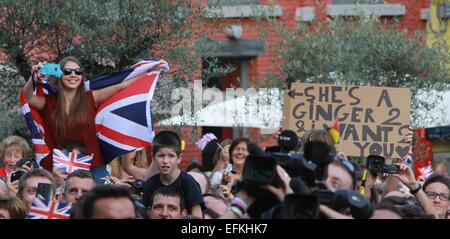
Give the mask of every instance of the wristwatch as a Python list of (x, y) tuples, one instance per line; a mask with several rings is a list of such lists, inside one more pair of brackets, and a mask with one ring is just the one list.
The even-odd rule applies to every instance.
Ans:
[(417, 184), (419, 185), (414, 189), (410, 189), (410, 193), (412, 194), (416, 194), (418, 191), (422, 189), (422, 188), (421, 184)]

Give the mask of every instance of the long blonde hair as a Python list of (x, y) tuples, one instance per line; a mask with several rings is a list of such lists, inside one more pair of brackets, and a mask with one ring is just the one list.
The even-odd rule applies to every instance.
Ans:
[[(84, 84), (85, 80), (83, 74), (81, 83), (77, 89), (76, 93), (70, 106), (69, 112), (70, 113), (66, 114), (66, 103), (64, 95), (65, 93), (65, 89), (63, 86), (61, 78), (57, 81), (58, 91), (56, 106), (56, 110), (52, 112), (55, 120), (56, 126), (56, 138), (57, 142), (63, 142), (68, 133), (66, 130), (65, 119), (67, 115), (67, 121), (68, 126), (81, 125), (88, 125), (89, 129), (93, 127), (91, 117), (89, 113), (88, 104), (88, 100), (85, 93)], [(63, 67), (69, 62), (74, 62), (78, 64), (82, 68), (81, 64), (76, 58), (72, 57), (65, 57), (58, 63)]]
[[(143, 150), (136, 151), (136, 155), (133, 160), (133, 165), (134, 165), (140, 168), (146, 168), (148, 167), (148, 163), (147, 154), (145, 149), (141, 149)], [(110, 173), (113, 176), (117, 178), (121, 178), (123, 177), (121, 163), (123, 156), (120, 156), (110, 162), (109, 165), (111, 170)]]

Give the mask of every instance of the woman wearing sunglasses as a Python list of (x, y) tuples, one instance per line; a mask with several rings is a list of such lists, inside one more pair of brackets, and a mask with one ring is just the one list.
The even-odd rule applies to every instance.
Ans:
[[(118, 84), (101, 89), (88, 92), (85, 92), (84, 85), (85, 80), (81, 64), (75, 57), (65, 57), (59, 63), (61, 67), (63, 74), (60, 79), (55, 79), (58, 90), (57, 96), (48, 95), (42, 96), (33, 95), (33, 83), (31, 77), (26, 84), (23, 89), (29, 105), (39, 110), (44, 122), (45, 136), (45, 142), (52, 153), (53, 148), (61, 148), (63, 142), (70, 140), (74, 140), (82, 142), (86, 145), (89, 152), (94, 154), (94, 158), (90, 169), (98, 168), (104, 165), (98, 141), (96, 136), (95, 123), (95, 115), (96, 107), (115, 93), (134, 82), (139, 77), (136, 77)], [(52, 154), (48, 154), (43, 160), (41, 164), (46, 170), (52, 170), (53, 161)], [(32, 72), (40, 70), (41, 64), (33, 66)], [(106, 174), (106, 170), (103, 166), (100, 171)]]

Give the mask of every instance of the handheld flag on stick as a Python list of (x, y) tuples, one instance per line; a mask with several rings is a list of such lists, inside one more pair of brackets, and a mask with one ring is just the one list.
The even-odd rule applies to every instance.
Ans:
[(55, 200), (47, 201), (37, 197), (32, 201), (32, 205), (26, 219), (69, 219), (70, 217), (71, 206), (68, 204), (61, 203)]
[(413, 158), (413, 150), (412, 145), (411, 145), (408, 152), (406, 156), (402, 158), (402, 161), (408, 166), (412, 168)]
[(327, 129), (328, 132), (332, 140), (335, 145), (339, 143), (340, 139), (339, 122), (339, 120), (337, 116), (336, 117), (335, 115), (334, 120), (332, 127)]
[[(200, 138), (200, 140), (195, 143), (198, 148), (202, 150), (208, 145), (208, 143), (214, 140), (217, 140), (217, 137), (212, 133), (208, 133), (204, 135)], [(219, 147), (222, 147), (219, 145), (218, 143)]]
[(419, 168), (419, 171), (422, 177), (426, 180), (430, 175), (434, 173), (434, 172), (433, 168), (431, 164), (428, 164), (428, 165), (421, 168)]
[(65, 172), (69, 174), (79, 169), (86, 170), (90, 170), (90, 167), (93, 159), (93, 155), (90, 155), (82, 153), (75, 153), (69, 152), (66, 150), (53, 149), (53, 167), (56, 168), (60, 169)]
[(366, 168), (364, 171), (362, 180), (360, 188), (360, 194), (364, 196), (365, 194), (365, 190), (367, 175), (369, 172)]

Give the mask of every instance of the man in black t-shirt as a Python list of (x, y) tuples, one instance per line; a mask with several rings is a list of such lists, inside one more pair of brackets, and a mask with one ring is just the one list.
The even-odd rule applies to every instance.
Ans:
[(152, 149), (153, 157), (160, 173), (155, 175), (147, 180), (144, 184), (144, 189), (143, 200), (144, 206), (148, 208), (152, 205), (152, 194), (159, 188), (164, 187), (168, 187), (181, 194), (189, 214), (198, 217), (203, 218), (202, 208), (204, 203), (200, 187), (193, 177), (177, 168), (181, 160), (181, 140), (175, 132), (169, 131), (163, 131), (154, 136)]

